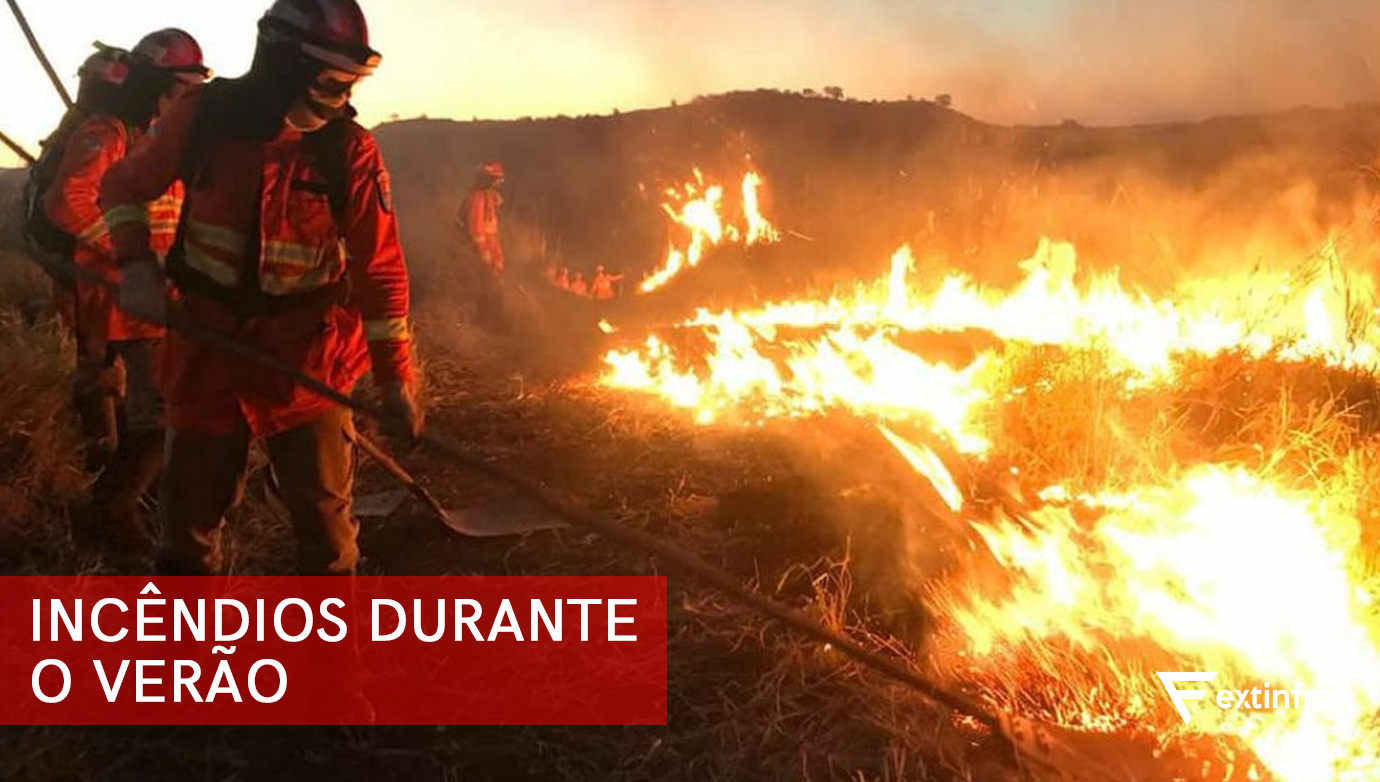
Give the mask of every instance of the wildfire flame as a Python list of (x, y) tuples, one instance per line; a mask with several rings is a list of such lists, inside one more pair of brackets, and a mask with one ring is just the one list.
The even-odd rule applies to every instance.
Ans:
[(779, 231), (759, 212), (759, 192), (762, 182), (760, 175), (755, 172), (744, 174), (741, 186), (742, 226), (725, 221), (723, 212), (724, 190), (721, 185), (705, 185), (703, 173), (696, 168), (693, 181), (678, 189), (672, 188), (666, 191), (667, 201), (661, 206), (673, 223), (681, 227), (686, 238), (683, 244), (672, 243), (661, 266), (647, 276), (639, 286), (639, 292), (648, 293), (661, 289), (686, 269), (698, 266), (708, 250), (725, 242), (741, 242), (747, 246), (780, 241)]
[[(1321, 690), (1330, 697), (1292, 709), (1243, 711), (1196, 708), (1192, 730), (1239, 736), (1278, 779), (1290, 782), (1362, 782), (1380, 775), (1380, 644), (1365, 580), (1358, 552), (1360, 523), (1332, 492), (1291, 492), (1240, 468), (1203, 466), (1165, 484), (1099, 498), (1084, 498), (1080, 504), (1101, 514), (1094, 525), (1078, 523), (1067, 506), (1043, 506), (1021, 525), (1005, 518), (974, 523), (974, 529), (1003, 568), (1008, 584), (998, 597), (959, 581), (943, 585), (935, 599), (958, 631), (951, 642), (962, 649), (969, 676), (1001, 679), (1017, 690), (1039, 680), (1066, 675), (1071, 661), (1042, 650), (1055, 641), (1081, 653), (1115, 656), (1127, 681), (1066, 691), (1058, 719), (1089, 728), (1106, 721), (1111, 710), (1119, 722), (1139, 722), (1168, 702), (1147, 661), (1131, 672), (1137, 648), (1148, 647), (1191, 670), (1218, 672), (1210, 691), (1274, 684), (1276, 689)], [(1130, 689), (1134, 697), (1109, 698), (1106, 692)]]
[(992, 443), (977, 422), (979, 406), (994, 404), (992, 368), (999, 360), (999, 350), (985, 350), (963, 368), (927, 359), (904, 344), (909, 335), (981, 331), (1010, 343), (1102, 349), (1129, 388), (1173, 382), (1179, 356), (1210, 356), (1236, 350), (1253, 357), (1273, 355), (1286, 360), (1318, 359), (1334, 366), (1371, 369), (1380, 364), (1380, 335), (1357, 334), (1350, 323), (1351, 298), (1366, 279), (1320, 277), (1298, 291), (1283, 276), (1244, 287), (1229, 281), (1197, 285), (1198, 293), (1168, 301), (1125, 289), (1116, 273), (1093, 276), (1083, 287), (1076, 284), (1077, 258), (1073, 245), (1043, 240), (1034, 255), (1020, 265), (1026, 276), (1012, 291), (997, 291), (979, 286), (964, 274), (950, 273), (929, 291), (918, 290), (911, 279), (915, 261), (909, 247), (895, 253), (887, 277), (828, 298), (781, 302), (749, 310), (712, 312), (701, 309), (674, 331), (693, 334), (710, 346), (705, 351), (677, 352), (666, 335), (650, 334), (641, 346), (608, 351), (603, 385), (649, 392), (678, 407), (691, 409), (701, 424), (731, 418), (753, 420), (811, 415), (832, 407), (891, 421), (916, 421), (934, 427), (964, 453), (984, 454)]
[[(1201, 279), (1159, 298), (1126, 288), (1115, 273), (1080, 277), (1072, 245), (1042, 240), (1016, 287), (996, 291), (954, 271), (922, 286), (911, 251), (897, 251), (885, 276), (830, 295), (739, 310), (699, 311), (679, 324), (607, 353), (603, 385), (647, 393), (690, 412), (698, 423), (761, 421), (844, 409), (872, 422), (909, 465), (930, 482), (996, 569), (986, 576), (978, 560), (928, 593), (948, 625), (935, 661), (1003, 708), (1021, 711), (1040, 693), (1060, 696), (1045, 705), (1046, 717), (1091, 730), (1146, 725), (1165, 735), (1184, 730), (1154, 670), (1216, 670), (1220, 689), (1273, 685), (1329, 692), (1327, 703), (1282, 710), (1197, 709), (1192, 731), (1236, 736), (1283, 782), (1372, 782), (1380, 777), (1380, 621), (1371, 605), (1378, 591), (1363, 563), (1358, 503), (1371, 489), (1363, 480), (1318, 474), (1303, 480), (1225, 464), (1181, 464), (1174, 473), (1124, 487), (1051, 486), (1037, 493), (1043, 504), (1014, 520), (1003, 510), (971, 510), (956, 480), (932, 450), (898, 436), (886, 423), (917, 424), (947, 439), (957, 453), (981, 463), (996, 448), (1001, 410), (1045, 389), (1011, 384), (1007, 353), (1020, 344), (1096, 353), (1105, 382), (1127, 395), (1174, 385), (1191, 359), (1234, 354), (1246, 361), (1308, 362), (1375, 373), (1380, 364), (1374, 294), (1370, 279), (1345, 272), (1335, 247), (1324, 247), (1307, 275), (1257, 272), (1247, 279)], [(927, 359), (919, 337), (985, 335), (967, 361)]]

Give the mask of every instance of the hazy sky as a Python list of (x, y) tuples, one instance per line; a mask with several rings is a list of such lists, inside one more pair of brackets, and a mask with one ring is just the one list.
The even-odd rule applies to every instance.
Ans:
[[(804, 88), (838, 84), (851, 96), (889, 98), (951, 93), (957, 109), (989, 121), (1035, 123), (1075, 118), (1091, 123), (1120, 123), (1379, 99), (1380, 3), (1373, 0), (519, 0), (361, 0), (384, 65), (355, 97), (367, 125), (394, 114), (460, 118), (592, 113), (658, 106), (704, 93), (759, 87)], [(250, 61), (256, 21), (270, 0), (19, 0), (58, 70), (71, 86), (93, 39), (128, 46), (153, 28), (180, 25), (201, 39), (211, 66), (222, 75), (239, 75)], [(61, 105), (5, 10), (0, 7), (0, 127), (32, 149), (60, 115)], [(16, 160), (0, 150), (0, 166)]]

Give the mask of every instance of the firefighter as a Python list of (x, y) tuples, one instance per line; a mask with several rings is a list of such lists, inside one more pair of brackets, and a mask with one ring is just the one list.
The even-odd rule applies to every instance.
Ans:
[(571, 277), (568, 290), (575, 295), (584, 298), (589, 297), (589, 288), (582, 272), (575, 271)]
[(457, 215), (457, 222), (464, 232), (468, 245), (478, 262), (475, 269), (478, 281), (477, 320), (484, 327), (499, 333), (506, 332), (508, 325), (504, 303), (502, 282), (505, 270), (505, 258), (500, 238), (499, 213), (503, 200), (501, 190), (505, 177), (504, 167), (499, 161), (489, 161), (481, 165), (471, 189), (466, 196)]
[[(108, 288), (82, 279), (76, 283), (76, 310), (82, 333), (80, 350), (89, 370), (100, 376), (103, 393), (123, 400), (123, 425), (116, 449), (92, 489), (91, 505), (75, 515), (79, 536), (103, 540), (114, 548), (140, 551), (147, 547), (147, 532), (139, 514), (138, 501), (155, 482), (161, 465), (164, 435), (162, 400), (155, 381), (155, 363), (163, 334), (161, 327), (134, 319), (117, 309)], [(69, 140), (56, 178), (46, 195), (46, 210), (54, 225), (75, 236), (74, 264), (114, 282), (119, 278), (111, 242), (98, 202), (100, 181), (112, 165), (140, 143), (153, 123), (185, 89), (208, 78), (199, 43), (185, 31), (169, 28), (146, 35), (123, 59), (127, 73), (111, 112), (90, 115)], [(141, 205), (147, 212), (150, 251), (159, 258), (167, 252), (175, 235), (182, 189), (174, 183)]]
[(590, 286), (590, 294), (593, 299), (606, 300), (616, 298), (615, 284), (623, 280), (623, 275), (617, 275), (609, 274), (602, 265), (598, 265), (592, 282)]
[[(109, 171), (102, 188), (102, 202), (121, 270), (120, 307), (151, 321), (165, 317), (165, 272), (149, 246), (140, 203), (163, 191), (178, 177), (188, 184), (183, 224), (165, 267), (177, 293), (180, 319), (226, 335), (346, 394), (370, 368), (383, 399), (389, 433), (416, 437), (424, 418), (416, 399), (409, 324), (409, 278), (399, 240), (387, 170), (373, 136), (353, 120), (352, 91), (382, 59), (369, 45), (366, 20), (355, 0), (277, 0), (259, 21), (256, 51), (247, 75), (194, 88), (166, 115), (155, 138)], [(164, 526), (158, 567), (164, 574), (218, 574), (226, 569), (220, 541), (224, 514), (241, 496), (251, 440), (263, 440), (281, 498), (293, 521), (299, 569), (304, 574), (352, 574), (358, 561), (357, 525), (351, 514), (353, 473), (352, 422), (348, 412), (269, 368), (173, 330), (166, 338), (162, 377), (169, 429), (160, 512)]]
[[(40, 226), (41, 235), (50, 242), (49, 247), (37, 249), (62, 265), (73, 264), (78, 249), (75, 236), (55, 223), (49, 213), (49, 195), (64, 163), (69, 142), (92, 116), (117, 117), (121, 110), (122, 88), (129, 74), (128, 51), (102, 45), (78, 69), (79, 88), (75, 105), (64, 115), (57, 128), (43, 143), (44, 152), (31, 174), (32, 196), (26, 189), (26, 208), (33, 212), (25, 218)], [(77, 281), (69, 274), (52, 274), (54, 307), (60, 322), (76, 344), (71, 401), (80, 421), (82, 433), (87, 440), (87, 467), (94, 472), (99, 471), (116, 448), (119, 440), (116, 396), (123, 387), (122, 366), (117, 360), (106, 367), (104, 352), (88, 341), (79, 314)], [(74, 227), (80, 222), (72, 220), (68, 225)], [(89, 287), (84, 290), (89, 299), (91, 293)]]

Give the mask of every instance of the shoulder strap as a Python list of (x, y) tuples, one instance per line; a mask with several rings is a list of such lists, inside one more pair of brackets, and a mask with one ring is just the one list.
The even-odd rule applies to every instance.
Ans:
[[(333, 301), (342, 295), (339, 290), (325, 289), (315, 293), (278, 297), (262, 293), (258, 288), (256, 264), (249, 264), (250, 273), (244, 277), (238, 290), (230, 292), (186, 266), (184, 241), (196, 186), (202, 182), (203, 164), (223, 129), (233, 126), (234, 101), (230, 91), (235, 89), (231, 80), (216, 80), (206, 85), (179, 168), (179, 178), (184, 182), (184, 197), (176, 236), (166, 260), (169, 275), (175, 282), (236, 307), (242, 313), (273, 311), (281, 303), (286, 307), (294, 301), (312, 300)], [(342, 229), (349, 193), (347, 150), (347, 122), (337, 121), (309, 136), (309, 145), (305, 148), (325, 180), (333, 218)], [(258, 210), (254, 210), (256, 228), (252, 232), (250, 255), (258, 255)]]
[(321, 173), (325, 181), (332, 214), (338, 228), (343, 231), (349, 196), (348, 150), (349, 120), (335, 120), (305, 138), (305, 148), (313, 163)]

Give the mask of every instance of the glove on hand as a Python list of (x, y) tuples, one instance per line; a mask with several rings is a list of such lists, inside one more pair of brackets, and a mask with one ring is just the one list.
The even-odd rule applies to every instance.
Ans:
[(390, 436), (416, 440), (424, 429), (424, 413), (416, 399), (414, 390), (410, 386), (400, 382), (390, 382), (381, 388), (383, 400), (384, 418), (381, 422), (384, 433)]
[(118, 291), (118, 307), (136, 318), (152, 323), (161, 324), (166, 322), (168, 302), (168, 294), (164, 270), (155, 258), (147, 258), (122, 268)]

